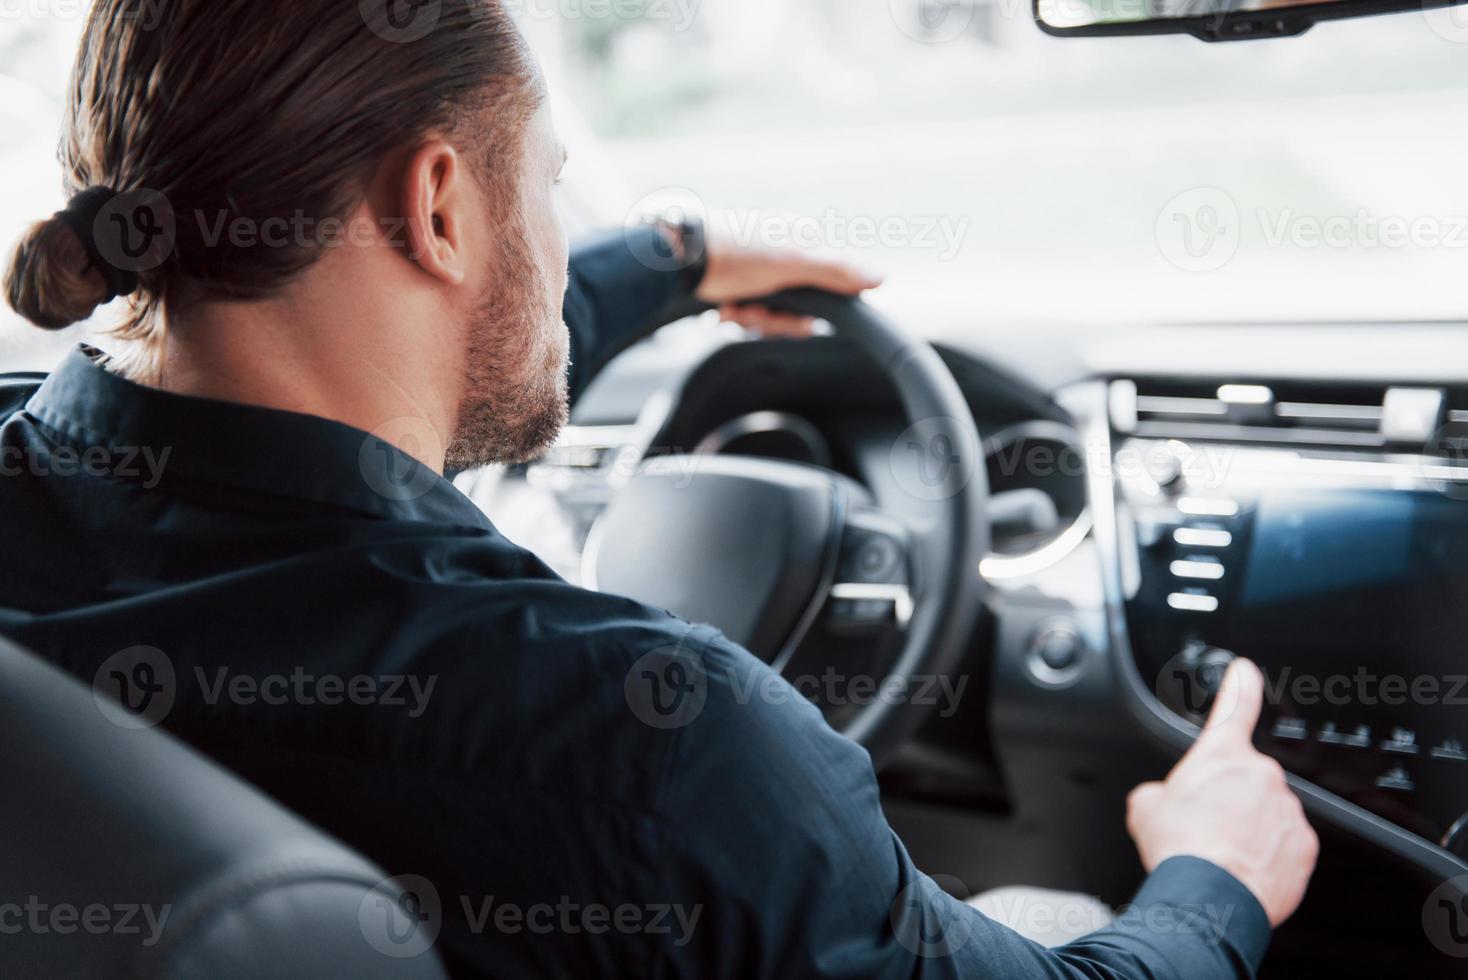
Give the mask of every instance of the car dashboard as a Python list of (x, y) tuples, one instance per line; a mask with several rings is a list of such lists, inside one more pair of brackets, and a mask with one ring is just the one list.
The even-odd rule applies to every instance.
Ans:
[[(1383, 881), (1441, 882), (1468, 874), (1468, 667), (1460, 651), (1468, 622), (1468, 332), (1456, 326), (1294, 325), (956, 331), (930, 324), (927, 333), (962, 389), (985, 441), (995, 535), (982, 571), (992, 587), (986, 620), (975, 624), (971, 696), (958, 716), (934, 720), (881, 774), (890, 814), (919, 862), (980, 884), (987, 874), (1087, 890), (1120, 901), (1135, 883), (1136, 865), (1119, 819), (1127, 788), (1162, 771), (1196, 737), (1223, 668), (1235, 655), (1252, 658), (1266, 673), (1266, 710), (1255, 743), (1285, 766), (1313, 818), (1354, 855), (1356, 875), (1366, 852), (1382, 860)], [(881, 373), (838, 339), (751, 342), (704, 326), (675, 327), (617, 359), (580, 402), (564, 440), (536, 464), (460, 482), (510, 536), (546, 556), (548, 536), (561, 541), (552, 563), (574, 579), (601, 510), (645, 458), (674, 455), (695, 472), (700, 455), (733, 453), (809, 463), (836, 470), (891, 502), (921, 458), (905, 459), (901, 408)], [(979, 814), (1014, 830), (985, 851), (963, 820)], [(1356, 911), (1362, 930), (1401, 910), (1364, 901)], [(1416, 921), (1402, 920), (1398, 936), (1421, 935)], [(1382, 895), (1426, 887), (1382, 884)]]

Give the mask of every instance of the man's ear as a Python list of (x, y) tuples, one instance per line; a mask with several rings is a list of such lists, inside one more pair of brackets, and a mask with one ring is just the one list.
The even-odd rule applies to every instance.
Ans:
[(408, 158), (401, 177), (401, 212), (406, 221), (404, 237), (409, 256), (423, 271), (452, 285), (462, 285), (467, 275), (466, 243), (464, 239), (470, 190), (461, 158), (455, 148), (444, 140), (435, 138), (419, 146)]

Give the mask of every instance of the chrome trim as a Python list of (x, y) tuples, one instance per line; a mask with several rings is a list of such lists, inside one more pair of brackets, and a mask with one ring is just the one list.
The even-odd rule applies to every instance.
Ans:
[(1002, 555), (992, 554), (980, 562), (980, 573), (986, 579), (992, 581), (1002, 581), (1022, 578), (1037, 574), (1065, 559), (1079, 547), (1089, 535), (1093, 526), (1091, 513), (1088, 507), (1058, 536), (1036, 550), (1020, 555)]
[[(980, 575), (989, 581), (1004, 581), (1022, 578), (1037, 574), (1065, 559), (1082, 544), (1091, 531), (1092, 520), (1088, 509), (1084, 508), (1056, 537), (1032, 551), (1014, 555), (1004, 555), (992, 552), (980, 562)], [(1078, 431), (1070, 425), (1048, 420), (1031, 420), (1004, 428), (984, 440), (983, 449), (986, 461), (1022, 439), (1063, 443), (1084, 457), (1084, 444)]]
[(1275, 407), (1275, 412), (1278, 417), (1295, 419), (1334, 420), (1346, 422), (1366, 421), (1374, 423), (1379, 422), (1383, 414), (1383, 410), (1381, 406), (1333, 404), (1302, 402), (1280, 402)]
[(1378, 432), (1319, 429), (1262, 427), (1235, 424), (1218, 424), (1187, 422), (1161, 422), (1148, 421), (1138, 423), (1136, 435), (1162, 439), (1171, 438), (1234, 442), (1279, 443), (1310, 445), (1336, 445), (1367, 448), (1383, 446), (1386, 442)]
[(757, 411), (740, 416), (722, 424), (703, 437), (694, 449), (695, 454), (719, 454), (735, 441), (755, 434), (783, 433), (791, 435), (800, 440), (809, 451), (811, 464), (830, 468), (832, 459), (831, 449), (818, 427), (808, 420), (792, 413), (777, 411)]
[(1228, 405), (1218, 399), (1177, 396), (1137, 396), (1136, 401), (1136, 411), (1159, 415), (1200, 415), (1223, 416), (1228, 414)]

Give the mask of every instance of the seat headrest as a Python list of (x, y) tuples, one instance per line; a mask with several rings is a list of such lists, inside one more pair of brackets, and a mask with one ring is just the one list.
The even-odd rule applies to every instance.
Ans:
[(6, 803), (0, 809), (0, 973), (8, 977), (271, 978), (311, 980), (329, 976), (437, 980), (445, 975), (434, 953), (398, 944), (413, 928), (411, 909), (378, 869), (158, 728), (125, 728), (107, 719), (89, 687), (10, 644), (0, 640), (0, 774)]

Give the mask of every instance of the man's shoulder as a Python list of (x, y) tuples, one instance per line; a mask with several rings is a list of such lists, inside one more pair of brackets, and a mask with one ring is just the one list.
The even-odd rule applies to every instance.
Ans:
[(20, 411), (45, 381), (46, 374), (33, 372), (0, 373), (0, 422), (16, 412)]

